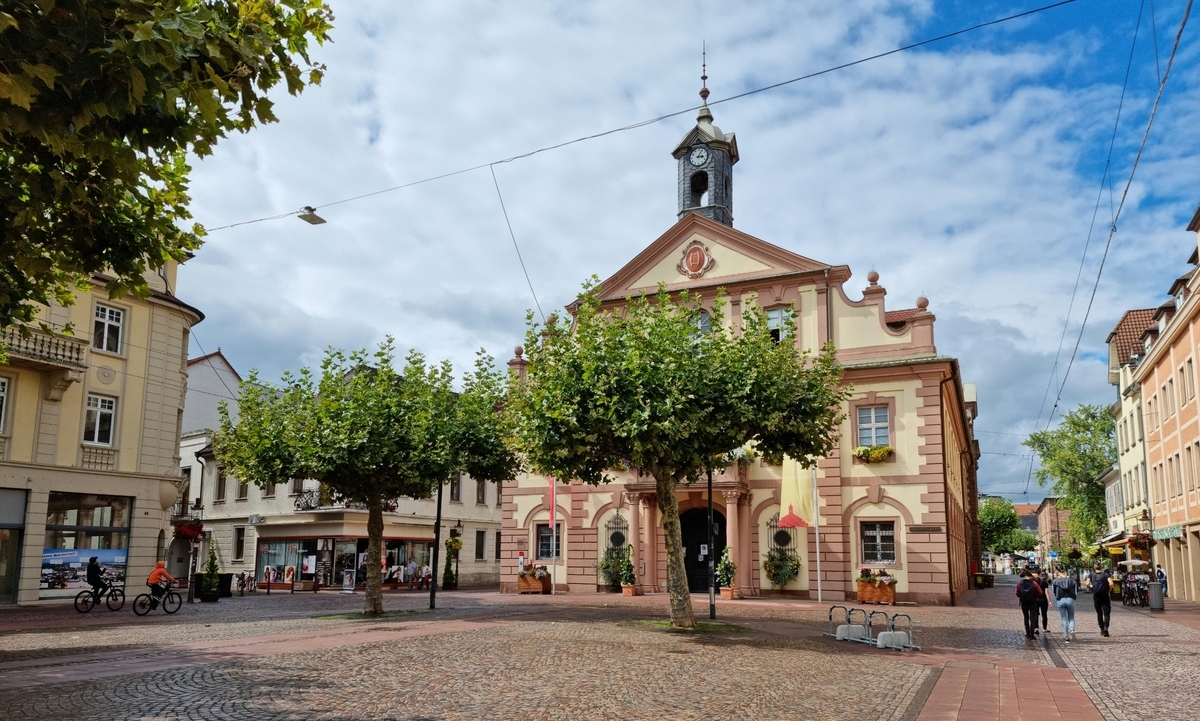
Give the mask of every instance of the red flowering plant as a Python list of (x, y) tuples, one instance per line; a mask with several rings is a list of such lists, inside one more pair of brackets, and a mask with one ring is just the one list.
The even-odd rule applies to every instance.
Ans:
[(1154, 541), (1150, 534), (1142, 533), (1134, 533), (1129, 535), (1128, 540), (1128, 545), (1131, 549), (1144, 551), (1149, 550)]
[(175, 523), (175, 536), (183, 538), (192, 539), (203, 537), (203, 525), (201, 521), (195, 520), (189, 520)]

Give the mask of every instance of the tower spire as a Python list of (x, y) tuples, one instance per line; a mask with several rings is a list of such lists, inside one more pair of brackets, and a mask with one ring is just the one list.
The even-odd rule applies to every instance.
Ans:
[(699, 93), (700, 96), (705, 105), (710, 93), (706, 86), (706, 82), (708, 77), (706, 73), (706, 41), (702, 40), (702, 88)]

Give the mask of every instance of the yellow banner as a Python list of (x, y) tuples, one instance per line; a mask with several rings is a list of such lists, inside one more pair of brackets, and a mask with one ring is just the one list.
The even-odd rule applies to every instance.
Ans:
[(782, 469), (781, 508), (779, 526), (783, 528), (808, 527), (814, 526), (816, 521), (814, 503), (813, 471), (802, 467), (795, 459), (785, 456)]

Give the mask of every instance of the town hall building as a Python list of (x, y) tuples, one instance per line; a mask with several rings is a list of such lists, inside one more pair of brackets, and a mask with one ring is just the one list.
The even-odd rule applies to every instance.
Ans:
[[(714, 475), (713, 508), (718, 530), (714, 549), (707, 548), (707, 492), (702, 485), (679, 487), (677, 494), (689, 587), (695, 592), (708, 591), (706, 552), (719, 555), (729, 544), (738, 570), (732, 586), (744, 596), (778, 593), (817, 598), (818, 579), (823, 600), (853, 600), (860, 568), (883, 569), (896, 578), (896, 600), (953, 605), (969, 587), (974, 562), (980, 557), (976, 474), (979, 450), (972, 431), (977, 409), (974, 384), (963, 383), (957, 359), (938, 355), (934, 338), (935, 318), (925, 298), (916, 298), (915, 307), (888, 311), (878, 273), (870, 272), (861, 294), (847, 287), (853, 274), (848, 266), (815, 261), (734, 229), (733, 167), (739, 160), (736, 137), (719, 129), (705, 104), (695, 126), (672, 152), (678, 164), (678, 221), (606, 281), (599, 290), (605, 308), (621, 307), (630, 296), (655, 292), (661, 282), (671, 293), (688, 289), (710, 303), (722, 288), (730, 299), (722, 314), (709, 320), (737, 333), (743, 309), (756, 302), (765, 308), (784, 341), (815, 354), (830, 339), (844, 368), (844, 382), (853, 388), (840, 432), (840, 446), (818, 464), (820, 580), (817, 569), (817, 540), (813, 528), (779, 527), (782, 468), (756, 460)], [(528, 474), (503, 484), (501, 590), (517, 591), (519, 565), (545, 565), (552, 570), (558, 592), (595, 593), (605, 589), (597, 564), (610, 548), (630, 545), (639, 588), (646, 592), (665, 592), (667, 572), (663, 531), (652, 479), (632, 468), (606, 485), (559, 484), (554, 529), (550, 528), (549, 487), (546, 477)], [(764, 558), (776, 548), (800, 559), (800, 574), (781, 588), (774, 587), (763, 570)], [(850, 452), (861, 445), (892, 448), (884, 459), (860, 459)], [(509, 365), (520, 374), (526, 362), (519, 351)], [(795, 337), (787, 337), (787, 318), (795, 317)]]

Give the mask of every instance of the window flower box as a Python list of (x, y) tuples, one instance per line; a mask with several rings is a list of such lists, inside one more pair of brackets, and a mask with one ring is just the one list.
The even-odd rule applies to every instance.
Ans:
[(856, 581), (857, 587), (857, 599), (859, 603), (870, 603), (884, 605), (895, 605), (895, 590), (898, 579), (881, 569), (877, 572), (866, 569), (862, 569)]
[(881, 446), (858, 446), (851, 451), (852, 457), (861, 463), (870, 464), (877, 464), (889, 462), (894, 460), (895, 450), (892, 446), (886, 445)]
[(523, 572), (518, 574), (518, 593), (523, 594), (550, 594), (550, 576), (548, 571), (545, 566), (535, 566), (527, 569)]

